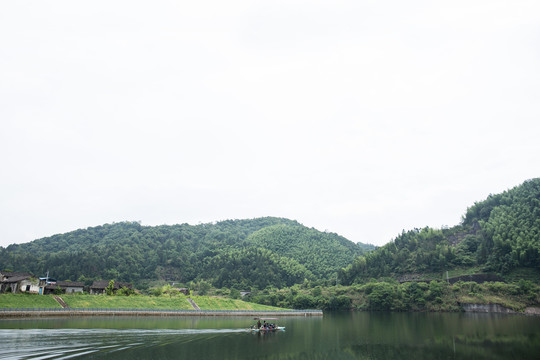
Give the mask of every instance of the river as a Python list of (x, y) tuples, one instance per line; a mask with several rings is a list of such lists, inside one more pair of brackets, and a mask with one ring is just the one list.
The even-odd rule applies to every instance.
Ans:
[(287, 330), (268, 334), (254, 334), (245, 330), (254, 322), (250, 317), (104, 317), (5, 319), (0, 320), (0, 359), (221, 359), (408, 359), (538, 359), (540, 352), (540, 318), (514, 315), (455, 313), (446, 314), (432, 313), (379, 313), (355, 312), (351, 313), (327, 313), (322, 317), (281, 317), (279, 323)]

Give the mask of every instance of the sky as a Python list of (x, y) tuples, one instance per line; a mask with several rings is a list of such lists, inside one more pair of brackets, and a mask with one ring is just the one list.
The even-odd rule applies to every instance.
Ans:
[(369, 1), (277, 1), (39, 1), (5, 1), (0, 3), (0, 247), (112, 222), (139, 221), (144, 225), (193, 224), (268, 216), (289, 218), (319, 230), (337, 233), (352, 241), (383, 245), (407, 229), (458, 225), (469, 206), (540, 175), (540, 2), (535, 0)]

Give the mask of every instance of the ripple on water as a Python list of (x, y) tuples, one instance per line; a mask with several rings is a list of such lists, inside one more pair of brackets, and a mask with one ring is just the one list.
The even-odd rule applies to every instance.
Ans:
[(122, 351), (164, 345), (174, 342), (179, 343), (203, 340), (195, 335), (203, 335), (204, 339), (212, 338), (212, 334), (216, 335), (232, 333), (246, 332), (246, 329), (0, 329), (0, 336), (3, 344), (0, 353), (0, 359), (20, 360), (25, 359), (67, 359), (86, 356), (99, 353), (104, 355)]

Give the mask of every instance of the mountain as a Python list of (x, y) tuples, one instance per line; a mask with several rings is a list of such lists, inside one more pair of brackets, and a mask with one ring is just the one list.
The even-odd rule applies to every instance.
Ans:
[(123, 222), (82, 229), (0, 249), (0, 269), (9, 269), (42, 275), (49, 271), (52, 276), (62, 280), (86, 281), (108, 279), (133, 282), (138, 285), (155, 279), (185, 283), (192, 281), (206, 281), (217, 287), (258, 288), (291, 286), (307, 279), (329, 284), (336, 280), (345, 285), (389, 277), (400, 279), (429, 278), (440, 279), (446, 271), (456, 274), (494, 273), (502, 275), (524, 270), (540, 275), (540, 179), (531, 179), (516, 187), (476, 203), (468, 208), (460, 224), (450, 228), (435, 229), (427, 227), (403, 232), (389, 243), (372, 251), (373, 246), (354, 243), (334, 233), (321, 232), (288, 219), (271, 217), (243, 220), (230, 220), (200, 225), (143, 226), (136, 222)]
[(370, 278), (417, 276), (428, 273), (440, 273), (457, 268), (480, 272), (492, 272), (504, 275), (518, 268), (526, 268), (536, 272), (540, 271), (540, 178), (535, 178), (497, 195), (490, 195), (487, 199), (468, 208), (460, 225), (451, 228), (433, 229), (428, 227), (404, 232), (386, 245), (355, 259), (353, 263), (338, 273), (340, 280), (344, 285), (365, 281)]
[(304, 226), (295, 221), (282, 218), (266, 217), (246, 220), (228, 220), (210, 224), (188, 225), (143, 226), (136, 222), (126, 222), (107, 224), (40, 239), (24, 244), (16, 244), (0, 249), (0, 269), (16, 269), (20, 271), (29, 271), (35, 274), (45, 274), (48, 270), (52, 276), (64, 280), (89, 281), (99, 279), (113, 279), (138, 283), (157, 279), (181, 282), (206, 280), (215, 286), (238, 287), (246, 288), (253, 285), (262, 288), (269, 286), (289, 286), (306, 280), (323, 280), (335, 277), (338, 270), (352, 262), (356, 257), (364, 252), (364, 244), (358, 245), (334, 233), (321, 232)]

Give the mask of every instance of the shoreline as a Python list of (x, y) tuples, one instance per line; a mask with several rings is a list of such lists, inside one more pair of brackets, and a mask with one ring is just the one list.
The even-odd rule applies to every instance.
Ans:
[[(5, 308), (0, 310), (0, 319), (13, 318), (65, 317), (79, 316), (83, 317), (90, 316), (155, 316), (164, 317), (187, 316), (255, 316), (260, 317), (283, 316), (323, 316), (323, 310), (318, 310), (261, 311), (251, 310), (185, 310), (163, 309), (151, 310), (153, 309), (109, 309), (105, 308), (95, 309), (74, 309), (70, 308), (60, 309), (13, 309)], [(528, 307), (522, 312), (516, 311), (498, 304), (462, 304), (462, 313), (478, 313), (503, 314), (533, 316), (540, 316), (540, 307)]]
[(280, 311), (263, 311), (241, 310), (166, 310), (108, 309), (68, 309), (0, 309), (0, 318), (27, 317), (42, 317), (65, 316), (160, 316), (164, 317), (175, 316), (272, 316), (323, 316), (323, 310), (302, 310)]

